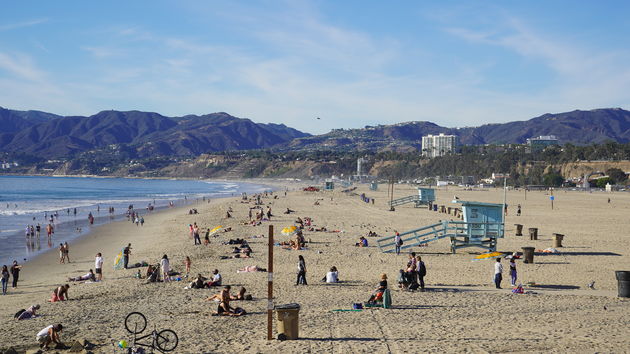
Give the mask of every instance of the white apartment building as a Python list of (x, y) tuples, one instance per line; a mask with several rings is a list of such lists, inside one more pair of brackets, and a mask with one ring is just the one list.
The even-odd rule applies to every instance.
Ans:
[(459, 142), (457, 136), (453, 135), (446, 135), (442, 133), (438, 135), (434, 135), (422, 136), (422, 155), (427, 157), (432, 158), (445, 155), (456, 152), (457, 147)]

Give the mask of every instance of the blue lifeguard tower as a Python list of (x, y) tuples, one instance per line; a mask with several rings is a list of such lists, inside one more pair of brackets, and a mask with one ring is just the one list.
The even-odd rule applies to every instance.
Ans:
[[(451, 252), (455, 253), (457, 249), (471, 247), (481, 248), (490, 251), (497, 251), (497, 240), (504, 237), (503, 204), (498, 204), (455, 200), (454, 203), (461, 203), (462, 209), (463, 221), (444, 221), (417, 229), (408, 231), (400, 234), (403, 244), (401, 250), (425, 244), (444, 238), (449, 238), (451, 243)], [(382, 252), (389, 253), (395, 251), (395, 236), (386, 236), (376, 241)]]
[(333, 180), (326, 180), (324, 189), (327, 190), (334, 190), (334, 184)]
[(371, 182), (370, 185), (369, 189), (373, 191), (379, 190), (378, 189), (378, 183), (374, 181), (375, 182)]
[(388, 203), (390, 207), (394, 207), (405, 204), (410, 203), (414, 203), (414, 207), (419, 207), (423, 205), (427, 205), (435, 201), (435, 190), (431, 188), (418, 188), (418, 195), (412, 195), (392, 200)]

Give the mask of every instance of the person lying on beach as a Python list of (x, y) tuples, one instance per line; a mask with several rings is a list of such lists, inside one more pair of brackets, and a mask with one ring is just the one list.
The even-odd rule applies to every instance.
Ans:
[(67, 284), (65, 284), (54, 289), (50, 300), (47, 301), (52, 302), (63, 301), (68, 300), (68, 290), (70, 286)]
[(245, 251), (245, 253), (233, 254), (235, 255), (229, 256), (221, 256), (220, 259), (228, 259), (245, 258), (251, 258), (250, 253), (249, 251)]
[(326, 276), (321, 280), (324, 281), (327, 283), (337, 283), (339, 282), (338, 273), (336, 266), (334, 266), (330, 268), (329, 272), (327, 272)]
[(295, 212), (295, 211), (289, 208), (287, 208), (287, 210), (283, 213), (286, 214), (290, 214)]
[(241, 269), (237, 270), (237, 273), (252, 272), (266, 272), (268, 271), (264, 268), (260, 268), (254, 265), (255, 266), (247, 266)]
[(84, 275), (76, 277), (70, 277), (69, 276), (68, 281), (85, 281), (89, 280), (96, 281), (96, 278), (94, 273), (91, 268), (89, 271), (89, 272)]
[(246, 289), (243, 287), (241, 287), (238, 294), (234, 296), (231, 296), (231, 300), (252, 300), (252, 296), (248, 294), (246, 296)]
[(375, 302), (383, 301), (383, 294), (384, 292), (387, 288), (387, 276), (384, 272), (382, 275), (381, 273), (381, 280), (378, 287), (371, 296), (367, 302), (367, 303), (372, 304), (377, 303)]
[(33, 305), (28, 308), (17, 315), (16, 319), (18, 320), (22, 320), (34, 318), (37, 316), (36, 311), (40, 309), (40, 305), (36, 304), (38, 305)]

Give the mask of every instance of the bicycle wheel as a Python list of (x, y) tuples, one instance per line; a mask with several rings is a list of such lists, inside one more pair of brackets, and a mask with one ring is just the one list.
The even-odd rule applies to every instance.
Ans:
[(166, 352), (174, 350), (178, 344), (178, 339), (177, 334), (173, 331), (169, 329), (164, 329), (157, 334), (156, 343), (157, 347), (161, 350)]
[(125, 327), (127, 331), (133, 334), (137, 334), (141, 333), (146, 329), (147, 323), (146, 317), (142, 313), (138, 312), (130, 312), (125, 319)]

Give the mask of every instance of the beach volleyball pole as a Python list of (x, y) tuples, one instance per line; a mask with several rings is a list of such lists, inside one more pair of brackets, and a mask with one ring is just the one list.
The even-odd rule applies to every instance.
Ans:
[(274, 244), (273, 235), (273, 225), (269, 225), (268, 248), (268, 294), (267, 317), (267, 340), (273, 339), (272, 320), (273, 322), (273, 265), (273, 248)]

